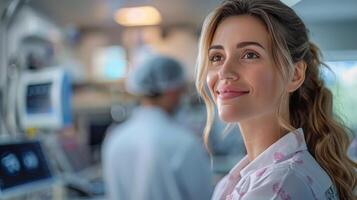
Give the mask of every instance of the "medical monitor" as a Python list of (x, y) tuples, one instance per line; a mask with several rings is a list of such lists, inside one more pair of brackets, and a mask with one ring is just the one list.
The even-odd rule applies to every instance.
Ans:
[(42, 70), (25, 72), (21, 77), (19, 88), (18, 104), (19, 112), (19, 116), (21, 127), (25, 129), (30, 128), (50, 129), (52, 130), (61, 128), (71, 123), (72, 119), (71, 112), (71, 101), (72, 91), (69, 76), (63, 69), (57, 68), (50, 68)]
[(48, 185), (52, 180), (52, 175), (46, 158), (43, 152), (42, 146), (39, 141), (28, 141), (24, 142), (0, 143), (0, 197), (15, 195), (20, 193), (24, 193), (29, 190), (32, 191), (41, 186)]

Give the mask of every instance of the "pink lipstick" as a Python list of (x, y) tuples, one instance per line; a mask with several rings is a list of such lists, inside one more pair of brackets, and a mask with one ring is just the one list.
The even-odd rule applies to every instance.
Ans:
[(225, 86), (218, 88), (219, 89), (215, 92), (218, 94), (218, 98), (222, 100), (226, 100), (239, 97), (241, 96), (249, 93), (249, 91), (247, 90), (240, 89), (229, 86)]

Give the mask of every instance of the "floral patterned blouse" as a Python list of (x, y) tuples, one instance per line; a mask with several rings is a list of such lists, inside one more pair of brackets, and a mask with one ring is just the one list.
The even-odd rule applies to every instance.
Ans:
[(300, 128), (287, 134), (272, 145), (252, 161), (246, 156), (219, 182), (212, 197), (212, 200), (337, 200), (338, 196), (335, 188), (330, 178), (308, 151), (305, 140), (303, 130)]

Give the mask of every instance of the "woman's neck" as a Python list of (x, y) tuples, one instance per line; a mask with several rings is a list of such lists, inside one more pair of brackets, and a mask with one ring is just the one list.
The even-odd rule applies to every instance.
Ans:
[(246, 148), (249, 160), (252, 161), (269, 147), (277, 141), (287, 133), (281, 129), (277, 120), (277, 117), (271, 116), (264, 116), (257, 119), (252, 119), (244, 121), (239, 123), (239, 125)]

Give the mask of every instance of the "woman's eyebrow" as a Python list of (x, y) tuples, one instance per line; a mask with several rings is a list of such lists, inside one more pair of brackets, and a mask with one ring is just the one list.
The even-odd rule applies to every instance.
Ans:
[(237, 48), (242, 48), (246, 46), (252, 45), (257, 46), (265, 50), (264, 46), (257, 42), (251, 41), (243, 41), (245, 42), (241, 42), (236, 45)]
[(221, 45), (214, 45), (210, 47), (209, 47), (208, 51), (212, 50), (213, 49), (223, 49), (223, 46)]
[[(264, 46), (257, 42), (251, 41), (243, 41), (245, 42), (241, 42), (236, 45), (236, 48), (242, 48), (246, 46), (252, 45), (257, 46), (265, 50)], [(220, 49), (218, 50), (224, 49), (222, 45), (211, 45), (213, 46), (209, 47), (208, 51), (212, 50), (213, 49)]]

